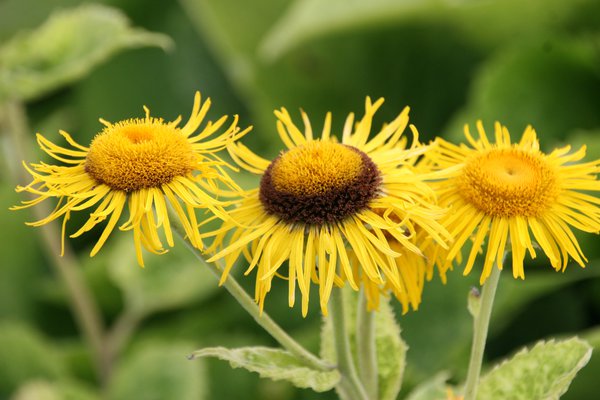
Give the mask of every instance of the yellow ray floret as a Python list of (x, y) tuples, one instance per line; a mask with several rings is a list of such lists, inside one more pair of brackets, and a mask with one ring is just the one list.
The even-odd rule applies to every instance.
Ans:
[(143, 266), (142, 247), (157, 254), (165, 252), (159, 233), (161, 227), (168, 246), (173, 246), (173, 237), (167, 209), (171, 206), (184, 227), (188, 239), (193, 246), (201, 248), (203, 244), (197, 228), (196, 209), (207, 209), (220, 218), (227, 218), (223, 206), (227, 204), (216, 197), (239, 188), (222, 167), (230, 167), (215, 154), (246, 133), (237, 127), (237, 115), (230, 125), (222, 129), (227, 117), (221, 118), (215, 122), (207, 122), (203, 129), (199, 129), (210, 106), (210, 98), (203, 102), (197, 91), (190, 120), (183, 127), (179, 127), (180, 117), (170, 123), (150, 116), (150, 111), (144, 106), (145, 117), (111, 123), (101, 119), (105, 127), (93, 140), (89, 147), (80, 146), (67, 132), (60, 132), (71, 148), (56, 145), (38, 133), (37, 140), (41, 149), (53, 158), (65, 164), (64, 166), (42, 163), (23, 165), (34, 179), (29, 185), (16, 187), (18, 192), (27, 192), (37, 197), (11, 209), (27, 208), (50, 198), (57, 199), (57, 205), (48, 217), (29, 224), (39, 226), (63, 217), (62, 241), (71, 212), (92, 209), (87, 220), (71, 237), (78, 237), (107, 219), (106, 227), (89, 255), (93, 256), (98, 252), (119, 222), (124, 210), (128, 210), (127, 219), (118, 226), (121, 231), (132, 230), (138, 262)]
[(277, 131), (286, 149), (273, 160), (264, 160), (240, 143), (230, 143), (229, 152), (239, 166), (262, 176), (260, 187), (248, 191), (230, 212), (231, 220), (224, 221), (220, 228), (205, 235), (215, 237), (208, 251), (215, 253), (209, 261), (224, 259), (225, 265), (222, 282), (226, 279), (238, 258), (243, 254), (249, 263), (246, 274), (255, 273), (255, 297), (261, 308), (276, 276), (288, 281), (290, 307), (295, 304), (297, 288), (301, 296), (303, 316), (307, 313), (312, 283), (318, 286), (321, 309), (326, 314), (328, 301), (334, 287), (347, 283), (356, 291), (363, 285), (368, 293), (368, 307), (377, 308), (379, 293), (390, 291), (401, 301), (405, 309), (419, 307), (424, 276), (431, 277), (416, 241), (417, 233), (443, 247), (449, 239), (449, 233), (438, 223), (444, 211), (435, 205), (435, 194), (420, 175), (413, 171), (414, 163), (428, 148), (419, 143), (416, 128), (410, 126), (415, 138), (409, 147), (401, 134), (408, 125), (408, 107), (370, 139), (372, 120), (383, 99), (373, 102), (367, 97), (364, 117), (355, 123), (353, 114), (349, 114), (339, 139), (331, 134), (331, 114), (327, 114), (322, 132), (318, 137), (313, 133), (308, 116), (303, 112), (304, 132), (295, 125), (286, 109), (276, 110)]
[(600, 181), (596, 180), (600, 168), (600, 160), (579, 164), (585, 155), (585, 147), (571, 154), (569, 146), (557, 149), (549, 154), (541, 152), (537, 136), (533, 128), (527, 126), (519, 142), (512, 143), (508, 130), (499, 123), (495, 124), (495, 142), (489, 141), (481, 122), (477, 122), (478, 137), (474, 138), (465, 126), (465, 134), (470, 145), (455, 145), (439, 138), (436, 150), (428, 154), (426, 161), (439, 169), (446, 169), (448, 179), (437, 182), (436, 187), (441, 205), (449, 208), (450, 212), (441, 221), (455, 239), (447, 252), (438, 254), (437, 261), (446, 266), (461, 257), (462, 250), (470, 243), (464, 274), (470, 273), (479, 254), (483, 252), (483, 268), (480, 279), (483, 284), (495, 266), (501, 269), (505, 252), (511, 252), (513, 277), (524, 279), (523, 261), (527, 252), (533, 258), (537, 256), (536, 248), (541, 249), (556, 270), (564, 270), (570, 257), (583, 267), (586, 261), (571, 228), (597, 233), (600, 229), (600, 200), (589, 192), (600, 192)]

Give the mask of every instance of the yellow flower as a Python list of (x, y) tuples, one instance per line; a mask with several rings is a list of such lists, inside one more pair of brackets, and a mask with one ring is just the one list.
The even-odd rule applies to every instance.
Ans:
[(214, 153), (225, 148), (229, 142), (244, 134), (237, 126), (237, 116), (221, 135), (208, 139), (222, 127), (228, 117), (224, 116), (215, 122), (208, 122), (198, 134), (194, 135), (210, 107), (210, 98), (203, 103), (197, 91), (190, 120), (180, 128), (181, 116), (170, 123), (150, 116), (149, 110), (145, 107), (145, 118), (138, 118), (112, 123), (99, 119), (105, 127), (93, 140), (89, 148), (76, 143), (68, 133), (59, 131), (72, 148), (60, 147), (37, 133), (37, 140), (41, 149), (55, 159), (68, 165), (59, 166), (43, 163), (24, 165), (34, 179), (28, 186), (17, 186), (17, 192), (29, 192), (37, 197), (11, 209), (28, 208), (50, 198), (58, 198), (58, 203), (49, 216), (28, 225), (39, 226), (63, 217), (62, 240), (64, 245), (65, 231), (71, 212), (84, 210), (95, 206), (88, 219), (79, 230), (69, 237), (77, 237), (108, 218), (107, 224), (90, 254), (94, 256), (104, 244), (116, 225), (124, 209), (128, 207), (129, 217), (118, 229), (125, 231), (132, 230), (138, 262), (143, 267), (142, 246), (153, 253), (165, 253), (158, 231), (161, 226), (169, 246), (173, 247), (173, 237), (166, 207), (173, 207), (185, 228), (188, 240), (196, 247), (201, 248), (202, 242), (197, 226), (195, 208), (207, 208), (217, 216), (225, 218), (223, 204), (210, 194), (220, 194), (219, 184), (223, 183), (230, 188), (238, 188), (222, 168), (225, 164)]
[[(278, 133), (287, 149), (272, 161), (261, 158), (240, 143), (231, 144), (229, 148), (232, 158), (242, 167), (251, 172), (262, 175), (260, 187), (250, 191), (230, 213), (231, 219), (210, 235), (216, 237), (209, 251), (218, 252), (210, 260), (225, 259), (223, 283), (238, 257), (243, 253), (250, 264), (246, 274), (256, 269), (255, 299), (262, 309), (274, 275), (289, 280), (289, 307), (295, 305), (296, 283), (302, 296), (302, 314), (307, 315), (311, 281), (318, 284), (321, 308), (325, 315), (333, 285), (342, 286), (346, 282), (357, 291), (361, 281), (371, 283), (368, 289), (390, 287), (394, 293), (399, 293), (402, 303), (418, 306), (423, 271), (404, 272), (395, 261), (399, 258), (408, 259), (421, 254), (414, 242), (416, 230), (421, 229), (442, 245), (449, 235), (437, 221), (442, 216), (442, 210), (433, 204), (435, 193), (411, 167), (427, 148), (419, 144), (417, 130), (411, 125), (415, 137), (411, 147), (406, 148), (402, 134), (408, 123), (408, 107), (369, 141), (373, 116), (384, 100), (373, 102), (367, 97), (365, 116), (355, 124), (353, 113), (347, 117), (340, 142), (331, 135), (331, 114), (327, 113), (321, 138), (314, 138), (308, 116), (302, 113), (305, 129), (304, 133), (293, 123), (286, 109), (276, 111)], [(374, 307), (377, 301), (372, 295), (370, 303)]]
[(482, 125), (479, 121), (477, 127), (479, 139), (473, 138), (465, 125), (465, 134), (471, 146), (463, 145), (457, 146), (439, 138), (437, 150), (428, 154), (429, 161), (435, 162), (438, 168), (445, 168), (449, 179), (436, 183), (440, 205), (450, 209), (442, 222), (455, 239), (444, 257), (446, 265), (460, 257), (460, 253), (470, 237), (472, 242), (464, 272), (466, 276), (471, 270), (479, 253), (485, 252), (483, 269), (480, 280), (482, 284), (491, 273), (494, 263), (501, 269), (504, 255), (507, 248), (512, 254), (512, 264), (513, 276), (524, 279), (523, 261), (527, 250), (532, 258), (536, 258), (536, 246), (544, 252), (556, 270), (564, 270), (570, 257), (583, 267), (586, 260), (570, 227), (587, 232), (598, 232), (600, 228), (600, 199), (586, 192), (600, 190), (600, 182), (595, 178), (600, 169), (600, 160), (577, 164), (585, 155), (585, 147), (570, 154), (570, 146), (557, 149), (548, 154), (542, 153), (539, 148), (539, 141), (533, 128), (527, 127), (518, 143), (512, 143), (508, 130), (499, 124), (495, 123), (495, 144), (489, 141)]
[[(388, 291), (394, 294), (402, 306), (403, 313), (408, 312), (409, 308), (416, 310), (421, 302), (421, 297), (425, 281), (431, 280), (433, 275), (432, 263), (427, 263), (427, 254), (423, 255), (412, 251), (406, 251), (401, 244), (391, 237), (388, 237), (388, 243), (391, 249), (395, 251), (400, 255), (393, 260), (394, 270), (398, 272), (400, 278), (394, 286), (390, 280), (386, 281), (383, 285), (379, 282), (370, 279), (368, 275), (361, 272), (361, 265), (358, 261), (354, 253), (350, 251), (350, 259), (353, 270), (354, 276), (357, 276), (364, 290), (368, 310), (372, 311), (379, 309), (380, 298), (382, 293), (385, 295)], [(441, 279), (445, 283), (446, 279), (445, 274), (441, 273)], [(419, 241), (412, 242), (421, 250)]]

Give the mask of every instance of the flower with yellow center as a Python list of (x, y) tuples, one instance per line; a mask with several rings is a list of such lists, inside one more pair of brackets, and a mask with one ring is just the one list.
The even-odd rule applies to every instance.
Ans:
[(37, 197), (11, 209), (28, 208), (50, 198), (58, 198), (58, 203), (49, 216), (29, 225), (40, 226), (59, 218), (63, 218), (62, 239), (64, 244), (65, 229), (71, 213), (95, 207), (82, 227), (69, 237), (77, 237), (108, 218), (107, 223), (99, 239), (91, 251), (91, 256), (95, 255), (104, 244), (118, 222), (125, 208), (129, 210), (129, 218), (118, 228), (123, 231), (132, 230), (138, 262), (143, 267), (142, 246), (153, 253), (165, 253), (159, 233), (161, 226), (168, 246), (173, 246), (173, 237), (166, 207), (172, 206), (183, 225), (188, 239), (193, 246), (202, 248), (202, 240), (197, 229), (196, 208), (208, 209), (219, 217), (226, 218), (222, 202), (213, 197), (222, 191), (221, 184), (237, 190), (237, 186), (222, 168), (227, 165), (214, 154), (245, 133), (237, 127), (237, 116), (221, 135), (208, 139), (221, 129), (228, 117), (224, 116), (215, 122), (208, 122), (200, 132), (195, 134), (210, 108), (210, 98), (203, 103), (197, 91), (190, 120), (183, 126), (179, 126), (181, 118), (168, 122), (150, 116), (149, 110), (145, 107), (145, 118), (135, 118), (113, 123), (99, 119), (106, 127), (94, 138), (89, 148), (76, 143), (68, 133), (59, 131), (72, 148), (60, 147), (38, 134), (37, 141), (42, 150), (67, 166), (50, 165), (45, 163), (24, 165), (34, 179), (29, 185), (16, 187), (18, 192), (29, 192)]
[(585, 157), (585, 147), (570, 154), (570, 146), (557, 149), (549, 154), (541, 153), (535, 130), (527, 126), (519, 143), (512, 143), (508, 130), (499, 124), (495, 123), (495, 143), (490, 142), (481, 123), (477, 122), (479, 139), (473, 138), (466, 125), (465, 134), (471, 146), (463, 145), (457, 146), (439, 138), (437, 150), (428, 154), (429, 162), (435, 163), (437, 168), (446, 169), (449, 179), (437, 183), (440, 205), (450, 208), (442, 222), (455, 238), (448, 252), (441, 251), (435, 258), (447, 266), (459, 257), (461, 250), (471, 237), (471, 245), (464, 272), (465, 276), (470, 272), (479, 253), (485, 252), (481, 283), (486, 280), (495, 264), (501, 269), (504, 255), (507, 250), (511, 251), (513, 276), (524, 279), (523, 261), (527, 251), (532, 258), (536, 257), (536, 246), (544, 252), (556, 270), (564, 270), (570, 257), (583, 267), (586, 260), (570, 227), (587, 232), (598, 232), (600, 228), (600, 199), (586, 192), (600, 191), (600, 182), (595, 178), (600, 169), (600, 160), (584, 163), (576, 163)]
[(243, 253), (250, 264), (246, 273), (256, 270), (255, 298), (261, 307), (276, 275), (289, 281), (289, 306), (294, 306), (297, 284), (302, 297), (302, 314), (307, 314), (311, 282), (318, 284), (322, 312), (327, 313), (327, 305), (333, 286), (342, 286), (346, 282), (357, 291), (361, 282), (369, 282), (371, 308), (376, 307), (375, 292), (388, 286), (404, 304), (418, 305), (424, 270), (401, 269), (395, 260), (422, 257), (414, 241), (415, 233), (418, 228), (442, 245), (448, 238), (447, 232), (437, 221), (444, 212), (434, 204), (434, 193), (411, 168), (417, 158), (426, 151), (426, 147), (419, 144), (417, 130), (411, 125), (415, 138), (411, 147), (407, 148), (401, 135), (408, 124), (408, 107), (369, 141), (373, 116), (384, 100), (373, 103), (367, 97), (365, 116), (355, 124), (353, 113), (347, 118), (340, 141), (331, 136), (331, 114), (327, 113), (321, 138), (314, 138), (308, 116), (302, 113), (306, 131), (301, 132), (285, 109), (276, 111), (278, 132), (287, 149), (271, 161), (261, 158), (240, 143), (232, 143), (229, 147), (232, 158), (243, 168), (262, 176), (259, 188), (250, 191), (230, 213), (231, 219), (209, 235), (216, 238), (208, 250), (217, 252), (210, 261), (225, 258), (224, 282), (238, 257)]

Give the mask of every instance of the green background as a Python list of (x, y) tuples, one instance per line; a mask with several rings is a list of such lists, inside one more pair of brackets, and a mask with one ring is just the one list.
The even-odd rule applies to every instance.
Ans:
[[(454, 141), (462, 140), (462, 125), (481, 119), (489, 130), (497, 119), (517, 138), (528, 123), (536, 128), (545, 151), (565, 144), (588, 145), (588, 159), (600, 159), (600, 2), (594, 0), (378, 1), (196, 0), (166, 1), (116, 0), (101, 3), (121, 9), (136, 26), (168, 35), (175, 45), (168, 51), (151, 47), (122, 51), (95, 68), (82, 79), (26, 102), (32, 145), (36, 131), (55, 141), (61, 128), (85, 145), (101, 128), (98, 117), (111, 121), (143, 116), (142, 105), (169, 121), (189, 114), (196, 89), (213, 100), (210, 118), (239, 113), (241, 126), (255, 126), (243, 142), (265, 157), (275, 156), (282, 146), (276, 136), (273, 108), (285, 106), (299, 122), (299, 107), (307, 111), (318, 131), (326, 111), (333, 111), (334, 129), (339, 131), (347, 113), (362, 114), (365, 96), (386, 98), (376, 124), (392, 119), (406, 104), (411, 107), (411, 120), (418, 128), (424, 142), (440, 135)], [(204, 346), (276, 345), (205, 270), (196, 265), (180, 242), (167, 256), (146, 256), (148, 266), (141, 271), (136, 264), (128, 233), (115, 233), (97, 257), (87, 256), (100, 230), (70, 242), (80, 258), (85, 279), (101, 309), (106, 325), (111, 327), (125, 310), (135, 310), (138, 323), (115, 363), (111, 381), (102, 389), (95, 377), (90, 355), (73, 319), (65, 290), (52, 268), (35, 230), (23, 224), (32, 218), (30, 211), (8, 212), (8, 207), (21, 201), (15, 190), (14, 172), (19, 166), (5, 137), (0, 172), (0, 378), (0, 399), (26, 395), (27, 390), (62, 394), (57, 398), (160, 399), (334, 399), (334, 392), (316, 394), (284, 383), (258, 379), (257, 375), (216, 360), (186, 360), (186, 355)], [(490, 334), (488, 361), (496, 361), (537, 340), (578, 334), (600, 348), (600, 247), (597, 235), (579, 236), (590, 263), (585, 270), (571, 264), (565, 273), (555, 273), (543, 258), (528, 262), (525, 281), (515, 281), (506, 273), (501, 282)], [(470, 318), (465, 306), (469, 288), (477, 284), (477, 274), (464, 278), (459, 267), (443, 286), (435, 279), (426, 285), (420, 310), (398, 317), (410, 349), (401, 398), (415, 385), (445, 369), (454, 383), (464, 379), (470, 341)], [(52, 12), (82, 3), (74, 0), (0, 0), (0, 46), (20, 31), (35, 28)], [(282, 281), (268, 296), (266, 310), (297, 339), (317, 352), (320, 318), (317, 301), (312, 301), (309, 317), (302, 319), (299, 308), (288, 309), (286, 284)], [(599, 356), (595, 353), (564, 399), (592, 399), (598, 393)], [(252, 291), (252, 279), (240, 277), (241, 282)], [(246, 185), (253, 185), (257, 179), (242, 176)]]

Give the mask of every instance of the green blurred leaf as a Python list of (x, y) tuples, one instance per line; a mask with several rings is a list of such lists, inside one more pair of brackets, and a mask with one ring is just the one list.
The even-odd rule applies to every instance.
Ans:
[(547, 37), (549, 32), (572, 34), (579, 31), (587, 32), (590, 28), (597, 29), (597, 19), (589, 24), (584, 21), (592, 15), (598, 15), (599, 7), (597, 0), (572, 0), (567, 2), (562, 0), (530, 0), (526, 2), (519, 0), (491, 0), (487, 1), (467, 0), (448, 0), (447, 4), (452, 4), (448, 11), (454, 14), (452, 21), (468, 40), (485, 47), (497, 48), (501, 46), (517, 42), (523, 42), (534, 39)]
[[(379, 386), (378, 391), (380, 399), (395, 399), (401, 387), (405, 365), (405, 361), (407, 348), (406, 343), (402, 340), (400, 327), (395, 319), (394, 312), (389, 303), (389, 299), (382, 299), (380, 307), (375, 316), (376, 347), (378, 367), (378, 374)], [(356, 352), (356, 337), (358, 293), (348, 288), (335, 290), (343, 290), (346, 327), (355, 363), (357, 359)], [(331, 318), (326, 316), (323, 322), (321, 336), (321, 357), (334, 363), (337, 359), (333, 338), (333, 330)]]
[(28, 382), (21, 386), (10, 400), (97, 400), (101, 397), (80, 384), (68, 381), (51, 382), (42, 380), (36, 380)]
[(595, 160), (600, 159), (600, 128), (592, 130), (578, 130), (571, 132), (568, 136), (568, 143), (558, 143), (557, 146), (569, 144), (574, 148), (572, 149), (578, 149), (582, 146), (586, 146), (587, 149), (585, 161), (591, 160)]
[[(346, 115), (351, 112), (362, 115), (365, 96), (386, 97), (386, 102), (378, 114), (374, 127), (378, 129), (383, 122), (393, 119), (404, 106), (411, 105), (411, 121), (416, 123), (425, 140), (441, 129), (448, 119), (464, 102), (465, 90), (480, 57), (450, 25), (436, 23), (435, 19), (407, 19), (405, 24), (378, 25), (370, 30), (351, 30), (310, 41), (270, 63), (260, 58), (258, 53), (260, 42), (269, 28), (285, 10), (286, 0), (265, 7), (262, 0), (258, 9), (268, 8), (267, 18), (258, 21), (247, 14), (256, 10), (240, 6), (236, 0), (216, 1), (203, 1), (181, 0), (203, 36), (209, 39), (216, 51), (220, 52), (224, 67), (252, 112), (254, 129), (245, 139), (270, 150), (274, 156), (283, 146), (271, 137), (276, 134), (273, 109), (285, 106), (301, 126), (301, 118), (297, 111), (300, 107), (307, 112), (316, 131), (320, 130), (325, 114), (330, 110), (333, 114), (333, 133), (339, 135)], [(325, 8), (329, 2), (322, 2)]]
[(447, 400), (448, 396), (447, 392), (448, 388), (447, 381), (450, 378), (448, 373), (443, 372), (434, 376), (430, 379), (418, 385), (409, 395), (405, 400)]
[(0, 225), (2, 229), (0, 236), (0, 251), (2, 255), (2, 260), (0, 270), (0, 319), (19, 319), (29, 321), (35, 319), (35, 309), (40, 283), (46, 273), (46, 268), (42, 262), (43, 258), (36, 239), (37, 232), (32, 228), (27, 226), (23, 223), (33, 217), (26, 211), (18, 211), (12, 212), (5, 209), (10, 205), (18, 203), (21, 199), (14, 191), (14, 186), (10, 183), (0, 179), (0, 202), (5, 208), (0, 214)]
[(591, 356), (592, 350), (588, 343), (578, 338), (573, 338), (568, 340), (556, 342), (554, 341), (537, 343), (531, 350), (525, 349), (516, 354), (512, 359), (501, 364), (481, 378), (477, 396), (479, 400), (508, 398), (516, 400), (544, 400), (557, 399), (566, 392), (571, 382), (579, 370), (586, 365)]
[(258, 373), (261, 377), (288, 381), (300, 388), (310, 388), (318, 393), (330, 390), (340, 381), (340, 373), (336, 370), (324, 372), (311, 369), (299, 360), (292, 354), (284, 350), (264, 347), (248, 347), (233, 349), (229, 349), (222, 347), (210, 347), (193, 352), (190, 357), (215, 357), (229, 362), (233, 368), (243, 368)]
[(52, 344), (26, 325), (5, 321), (0, 324), (0, 356), (3, 366), (0, 370), (0, 398), (7, 398), (15, 389), (29, 380), (38, 378), (57, 379), (65, 375), (65, 367), (60, 357), (53, 348)]
[(139, 267), (137, 263), (132, 238), (125, 234), (122, 239), (115, 243), (107, 259), (109, 275), (114, 282), (123, 292), (128, 307), (143, 315), (147, 315), (151, 313), (180, 307), (206, 298), (218, 290), (218, 281), (209, 270), (199, 263), (190, 252), (184, 243), (176, 238), (176, 245), (164, 255), (145, 254), (146, 268)]
[(260, 46), (261, 55), (268, 60), (275, 59), (307, 42), (323, 39), (323, 37), (367, 28), (376, 29), (382, 27), (408, 23), (415, 20), (429, 20), (453, 25), (471, 41), (480, 45), (488, 47), (508, 43), (517, 37), (521, 40), (543, 35), (550, 29), (565, 28), (581, 17), (579, 11), (594, 4), (593, 0), (579, 0), (568, 2), (560, 0), (531, 0), (525, 3), (519, 0), (492, 0), (483, 2), (468, 0), (377, 0), (366, 2), (358, 0), (332, 0), (325, 2), (318, 0), (295, 0), (265, 37)]
[(436, 11), (433, 6), (439, 6), (444, 4), (442, 2), (430, 0), (406, 0), (402, 1), (392, 0), (374, 0), (366, 2), (359, 0), (350, 1), (346, 0), (332, 0), (325, 2), (318, 0), (295, 0), (265, 37), (260, 45), (260, 53), (265, 59), (270, 60), (277, 58), (299, 44), (340, 30), (353, 30), (367, 26), (376, 26), (382, 24), (389, 24), (400, 19), (413, 17)]
[(483, 121), (489, 135), (492, 131), (493, 121), (499, 121), (508, 127), (514, 140), (520, 138), (526, 126), (530, 124), (535, 128), (542, 140), (542, 148), (547, 149), (553, 142), (550, 138), (557, 140), (564, 139), (568, 133), (575, 129), (590, 129), (600, 125), (600, 115), (596, 109), (600, 101), (600, 79), (598, 75), (598, 66), (597, 43), (589, 36), (574, 38), (549, 38), (545, 37), (528, 42), (519, 42), (495, 54), (486, 61), (473, 81), (470, 97), (466, 109), (455, 117), (448, 130), (452, 140), (464, 141), (463, 126), (467, 122), (474, 130), (474, 122), (479, 119)]
[(171, 44), (170, 39), (164, 35), (130, 27), (127, 19), (119, 10), (96, 4), (87, 4), (74, 9), (53, 13), (48, 20), (36, 30), (18, 35), (0, 48), (0, 99), (15, 98), (22, 100), (31, 100), (53, 90), (82, 78), (97, 65), (103, 62), (119, 51), (129, 48), (148, 46), (157, 46), (167, 49)]
[(177, 399), (192, 399), (197, 400), (208, 399), (206, 374), (203, 362), (191, 363), (185, 357), (192, 345), (180, 342), (167, 343), (156, 341), (150, 341), (138, 347), (119, 364), (116, 369), (109, 385), (107, 398), (111, 400), (129, 400), (133, 399), (148, 400)]

